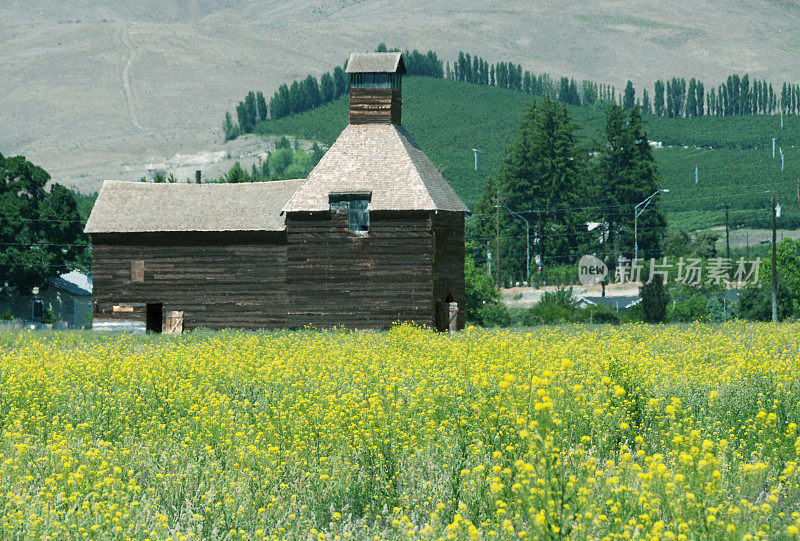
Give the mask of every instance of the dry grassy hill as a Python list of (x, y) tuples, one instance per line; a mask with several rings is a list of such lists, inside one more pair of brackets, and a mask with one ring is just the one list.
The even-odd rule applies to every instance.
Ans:
[(218, 152), (231, 151), (232, 159), (253, 156), (265, 151), (262, 143), (221, 144), (219, 125), (223, 115), (251, 88), (271, 94), (280, 83), (313, 73), (318, 75), (343, 61), (351, 50), (368, 49), (382, 41), (400, 48), (435, 49), (444, 59), (453, 59), (460, 49), (477, 53), (489, 60), (513, 60), (530, 70), (606, 82), (621, 87), (627, 78), (649, 87), (656, 78), (678, 75), (716, 82), (735, 70), (780, 81), (800, 79), (800, 6), (794, 2), (761, 0), (702, 0), (692, 3), (634, 1), (513, 1), (488, 3), (474, 0), (450, 1), (329, 0), (280, 2), (261, 0), (146, 0), (138, 2), (75, 0), (10, 0), (0, 6), (0, 152), (6, 155), (21, 153), (50, 170), (58, 181), (89, 191), (96, 189), (103, 178), (139, 178), (149, 163), (165, 163), (186, 172), (199, 166), (211, 174), (230, 165)]

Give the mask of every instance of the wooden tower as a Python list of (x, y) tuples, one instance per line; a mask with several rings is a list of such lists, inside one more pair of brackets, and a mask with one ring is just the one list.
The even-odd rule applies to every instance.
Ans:
[(401, 125), (402, 93), (402, 79), (405, 69), (401, 53), (355, 53), (350, 57), (346, 70), (350, 78), (350, 124), (388, 123)]

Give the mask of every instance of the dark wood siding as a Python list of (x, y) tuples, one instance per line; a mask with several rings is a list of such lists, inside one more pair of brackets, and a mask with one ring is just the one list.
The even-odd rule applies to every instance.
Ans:
[(350, 88), (350, 124), (389, 123), (400, 125), (402, 105), (401, 94), (399, 90), (388, 88)]
[[(142, 319), (146, 303), (163, 303), (164, 311), (175, 310), (184, 311), (184, 328), (278, 328), (286, 326), (286, 233), (258, 232), (164, 233), (115, 234), (92, 234), (93, 252), (93, 295), (96, 306), (95, 317), (99, 319)], [(141, 283), (132, 282), (132, 265), (134, 261), (144, 261), (144, 277)], [(132, 306), (131, 311), (113, 311), (115, 306)]]
[(367, 235), (349, 233), (347, 212), (287, 213), (287, 259), (288, 325), (292, 327), (307, 325), (323, 328), (339, 326), (350, 328), (385, 328), (398, 321), (409, 321), (430, 326), (434, 326), (433, 279), (433, 238), (431, 213), (422, 212), (370, 212), (370, 227)]
[[(433, 229), (435, 233), (435, 255), (433, 269), (433, 289), (434, 299), (438, 307), (442, 307), (449, 297), (458, 304), (458, 329), (464, 328), (466, 319), (464, 264), (465, 251), (464, 242), (464, 214), (459, 212), (438, 212), (433, 215)], [(437, 318), (446, 315), (437, 311)], [(442, 321), (438, 327), (443, 330)]]

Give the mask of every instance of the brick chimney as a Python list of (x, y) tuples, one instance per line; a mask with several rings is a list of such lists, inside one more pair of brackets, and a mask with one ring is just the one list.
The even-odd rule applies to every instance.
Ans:
[(400, 125), (402, 105), (401, 93), (402, 87), (402, 75), (406, 72), (401, 53), (397, 52), (357, 52), (351, 54), (345, 71), (349, 74), (350, 84), (350, 124), (362, 124), (379, 123)]

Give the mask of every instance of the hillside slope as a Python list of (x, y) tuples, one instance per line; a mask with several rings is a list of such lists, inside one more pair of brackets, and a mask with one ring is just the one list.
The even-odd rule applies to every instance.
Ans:
[(713, 85), (735, 70), (778, 81), (800, 79), (800, 5), (776, 0), (702, 0), (690, 3), (606, 0), (569, 2), (512, 0), (501, 2), (418, 0), (395, 2), (387, 0), (162, 0), (91, 2), (87, 0), (7, 0), (0, 7), (0, 123), (0, 153), (24, 154), (53, 173), (57, 180), (89, 190), (96, 189), (103, 177), (139, 178), (148, 163), (163, 161), (176, 155), (220, 150), (220, 118), (251, 88), (271, 94), (279, 84), (311, 73), (318, 75), (343, 62), (350, 51), (368, 49), (382, 41), (401, 48), (435, 49), (442, 58), (453, 60), (460, 49), (476, 53), (490, 61), (510, 60), (532, 71), (592, 79), (621, 87), (628, 78), (648, 88), (656, 78), (674, 76), (701, 77)]
[[(661, 174), (661, 185), (671, 191), (661, 196), (661, 207), (666, 211), (671, 226), (690, 230), (698, 228), (725, 225), (720, 205), (726, 203), (732, 205), (729, 215), (731, 227), (768, 227), (770, 219), (767, 190), (775, 186), (783, 211), (779, 227), (798, 227), (800, 223), (800, 202), (797, 190), (800, 177), (800, 149), (795, 146), (800, 139), (800, 117), (786, 117), (782, 132), (777, 118), (768, 116), (679, 119), (646, 116), (649, 140), (662, 142), (665, 146), (654, 150)], [(403, 88), (403, 124), (457, 192), (471, 208), (480, 199), (487, 176), (497, 172), (530, 96), (508, 90), (429, 78), (407, 77)], [(348, 122), (348, 101), (344, 98), (316, 110), (275, 121), (268, 121), (258, 126), (263, 133), (313, 139), (330, 145)], [(599, 139), (604, 124), (604, 104), (593, 107), (568, 107), (573, 119), (580, 127), (581, 145), (588, 153)], [(779, 158), (771, 155), (771, 137), (776, 137), (785, 154), (785, 170), (781, 175)], [(474, 169), (473, 148), (480, 149), (478, 171)], [(695, 183), (695, 163), (698, 168), (698, 183)]]

